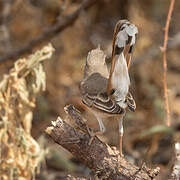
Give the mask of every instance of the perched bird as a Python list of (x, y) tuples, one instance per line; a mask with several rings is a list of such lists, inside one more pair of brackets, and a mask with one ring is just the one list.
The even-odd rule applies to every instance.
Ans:
[(103, 51), (98, 48), (91, 51), (88, 55), (85, 66), (84, 73), (84, 78), (80, 85), (80, 90), (82, 98), (82, 101), (96, 117), (99, 123), (100, 131), (94, 134), (101, 134), (105, 132), (105, 127), (101, 119), (105, 119), (109, 117), (118, 117), (119, 121), (119, 133), (120, 137), (119, 141), (120, 151), (120, 156), (123, 156), (122, 149), (123, 125), (123, 118), (125, 114), (127, 106), (130, 111), (135, 111), (136, 105), (131, 93), (129, 93), (130, 78), (129, 77), (128, 68), (130, 64), (132, 51), (136, 39), (136, 35), (138, 32), (137, 27), (133, 24), (126, 20), (119, 20), (114, 29), (113, 41), (112, 46), (112, 59), (110, 73), (108, 71), (107, 66), (105, 60), (105, 55)]

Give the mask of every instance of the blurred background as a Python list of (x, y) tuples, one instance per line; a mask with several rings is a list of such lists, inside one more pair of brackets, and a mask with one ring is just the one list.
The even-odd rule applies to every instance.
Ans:
[[(114, 26), (119, 19), (127, 19), (138, 27), (139, 31), (137, 42), (134, 49), (132, 61), (132, 65), (130, 69), (131, 83), (131, 91), (136, 100), (137, 108), (134, 113), (128, 112), (125, 118), (124, 125), (125, 132), (123, 146), (124, 153), (126, 158), (133, 163), (139, 166), (144, 162), (150, 167), (161, 166), (161, 173), (158, 178), (163, 180), (171, 168), (173, 161), (173, 156), (174, 141), (180, 141), (178, 129), (178, 124), (180, 120), (180, 47), (180, 23), (177, 22), (180, 17), (180, 1), (176, 1), (171, 21), (167, 54), (168, 68), (168, 87), (171, 115), (172, 128), (167, 128), (165, 125), (166, 120), (165, 116), (163, 96), (163, 74), (162, 53), (160, 48), (163, 44), (163, 37), (165, 24), (170, 0), (98, 0), (90, 8), (83, 10), (73, 25), (67, 27), (64, 31), (54, 34), (50, 41), (41, 41), (33, 50), (34, 51), (49, 42), (53, 44), (55, 51), (53, 58), (45, 62), (44, 66), (46, 71), (47, 85), (46, 91), (37, 98), (37, 105), (34, 114), (32, 128), (32, 135), (36, 139), (45, 147), (49, 149), (49, 152), (45, 159), (45, 163), (42, 164), (41, 170), (35, 179), (61, 179), (67, 173), (85, 177), (90, 177), (91, 171), (83, 165), (68, 152), (62, 148), (58, 146), (45, 136), (44, 129), (49, 125), (52, 120), (56, 120), (57, 116), (65, 117), (64, 106), (68, 104), (72, 104), (80, 110), (86, 118), (90, 127), (97, 130), (98, 124), (94, 116), (88, 112), (86, 108), (81, 102), (79, 88), (79, 84), (83, 77), (83, 71), (86, 57), (89, 51), (95, 48), (100, 44), (107, 56), (107, 63), (110, 62), (111, 55), (113, 30)], [(83, 0), (14, 0), (0, 0), (0, 53), (2, 57), (16, 49), (20, 49), (26, 45), (32, 40), (40, 36), (47, 28), (51, 28), (64, 17), (74, 12), (81, 4)], [(108, 131), (100, 138), (107, 143), (113, 146), (118, 146), (118, 125), (116, 121), (104, 121)], [(14, 60), (6, 60), (0, 61), (0, 81), (4, 75), (13, 66)]]

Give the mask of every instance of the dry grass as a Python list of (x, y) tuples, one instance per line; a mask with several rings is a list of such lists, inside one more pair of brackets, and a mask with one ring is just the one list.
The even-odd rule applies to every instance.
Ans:
[(2, 180), (21, 179), (21, 180), (25, 179), (27, 180), (33, 178), (35, 174), (44, 155), (44, 151), (33, 138), (31, 135), (31, 124), (33, 115), (32, 111), (35, 106), (36, 97), (39, 92), (45, 90), (46, 85), (45, 80), (46, 77), (43, 69), (42, 62), (46, 59), (50, 58), (54, 50), (52, 46), (48, 45), (41, 50), (36, 52), (32, 55), (27, 58), (20, 59), (14, 63), (14, 67), (10, 71), (8, 75), (4, 75), (3, 79), (0, 83), (0, 172)]

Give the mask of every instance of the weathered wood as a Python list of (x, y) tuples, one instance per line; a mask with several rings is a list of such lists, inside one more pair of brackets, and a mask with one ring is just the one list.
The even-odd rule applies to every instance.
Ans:
[[(159, 172), (159, 168), (153, 169), (149, 169), (145, 167), (141, 168), (141, 169), (134, 165), (130, 163), (124, 158), (120, 158), (117, 150), (112, 148), (100, 140), (95, 136), (91, 142), (91, 138), (90, 131), (80, 113), (71, 105), (70, 105), (65, 108), (65, 110), (68, 115), (68, 121), (72, 121), (76, 124), (75, 128), (70, 125), (65, 121), (60, 118), (58, 118), (56, 122), (52, 122), (52, 126), (51, 126), (46, 129), (46, 133), (49, 134), (52, 139), (57, 143), (66, 149), (74, 155), (78, 159), (84, 164), (94, 171), (98, 178), (102, 179), (123, 180), (129, 180), (133, 179), (140, 180), (148, 180), (152, 179), (157, 176)], [(91, 144), (89, 145), (90, 140)]]
[(174, 152), (175, 150), (174, 154), (175, 152), (174, 157), (175, 155), (174, 162), (174, 163), (171, 175), (170, 176), (169, 180), (179, 180), (180, 178), (180, 143), (178, 142), (176, 142), (175, 145)]

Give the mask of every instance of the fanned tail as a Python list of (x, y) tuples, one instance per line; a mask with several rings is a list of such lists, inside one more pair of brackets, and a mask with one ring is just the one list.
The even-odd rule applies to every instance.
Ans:
[(131, 56), (134, 44), (135, 44), (136, 36), (136, 35), (138, 32), (138, 31), (137, 27), (133, 24), (132, 24), (127, 20), (120, 20), (116, 25), (114, 31), (113, 39), (112, 56), (112, 62), (111, 67), (108, 84), (107, 91), (107, 92), (110, 96), (110, 94), (113, 88), (112, 81), (112, 75), (114, 71), (115, 67), (116, 58), (115, 57), (119, 56), (122, 54), (123, 54), (126, 60), (128, 68), (129, 68), (131, 60)]

